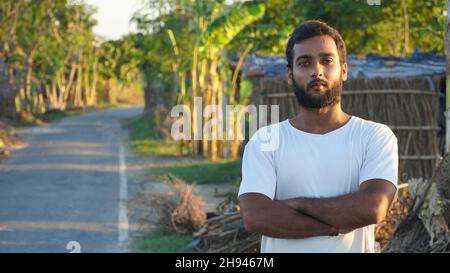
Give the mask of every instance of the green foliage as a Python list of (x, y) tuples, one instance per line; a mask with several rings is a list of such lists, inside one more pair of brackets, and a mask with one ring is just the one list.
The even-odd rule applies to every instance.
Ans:
[(120, 40), (114, 41), (106, 41), (100, 46), (99, 71), (105, 79), (116, 79), (124, 83), (131, 83), (140, 77), (140, 71), (139, 66), (143, 53), (141, 50), (136, 47), (131, 37), (125, 37)]
[(67, 110), (65, 111), (55, 111), (43, 114), (39, 116), (42, 121), (47, 122), (52, 122), (60, 120), (64, 118), (69, 117), (76, 116), (81, 114), (81, 110)]
[(241, 160), (224, 160), (212, 162), (210, 161), (204, 160), (202, 161), (181, 162), (161, 167), (162, 166), (156, 167), (150, 170), (156, 171), (161, 176), (168, 173), (171, 173), (189, 183), (204, 184), (218, 184), (235, 183), (241, 180)]
[(137, 238), (134, 244), (134, 250), (138, 252), (153, 253), (182, 253), (190, 242), (192, 241), (193, 237), (192, 235), (179, 234), (173, 233), (169, 233), (161, 231), (155, 231), (138, 238)]
[(112, 89), (116, 92), (127, 92), (132, 86), (136, 89), (140, 88), (142, 75), (139, 65), (142, 53), (136, 48), (133, 40), (125, 38), (119, 41), (108, 42), (103, 45), (97, 42), (92, 30), (96, 22), (92, 17), (96, 10), (90, 6), (78, 1), (64, 0), (59, 1), (41, 0), (37, 1), (23, 0), (6, 0), (0, 2), (0, 53), (7, 67), (8, 77), (17, 95), (17, 109), (35, 114), (45, 113), (49, 110), (56, 109), (63, 110), (67, 107), (82, 107), (95, 105), (100, 92), (109, 88), (105, 82), (111, 79), (115, 84)]
[[(382, 1), (380, 6), (369, 6), (366, 0), (281, 0), (261, 1), (143, 0), (144, 7), (137, 12), (133, 20), (138, 23), (139, 34), (131, 34), (116, 41), (100, 42), (94, 35), (92, 29), (96, 22), (92, 17), (96, 10), (83, 2), (67, 0), (54, 1), (46, 0), (0, 0), (0, 55), (7, 66), (8, 77), (17, 95), (17, 109), (36, 115), (50, 110), (93, 105), (107, 99), (110, 105), (116, 102), (114, 93), (133, 93), (128, 90), (142, 90), (145, 84), (149, 100), (154, 105), (162, 104), (173, 106), (185, 86), (184, 96), (189, 98), (192, 92), (208, 97), (207, 92), (216, 92), (220, 83), (230, 83), (232, 77), (228, 60), (236, 55), (241, 57), (246, 49), (271, 53), (283, 54), (288, 36), (295, 26), (307, 19), (321, 19), (338, 29), (342, 34), (347, 45), (349, 54), (368, 54), (407, 55), (416, 49), (444, 54), (445, 0), (402, 0)], [(176, 55), (167, 31), (172, 30), (178, 49)], [(233, 90), (227, 90), (225, 85), (224, 92), (228, 97), (233, 97)], [(245, 96), (247, 87), (243, 86), (241, 95)], [(200, 54), (194, 59), (196, 49)], [(206, 58), (208, 63), (200, 63)], [(197, 73), (194, 80), (192, 72)]]
[(261, 18), (264, 14), (266, 9), (264, 3), (245, 2), (247, 3), (241, 4), (234, 8), (226, 11), (211, 23), (201, 37), (199, 49), (200, 53), (205, 53), (209, 56), (215, 56), (231, 42), (240, 32), (243, 28)]
[[(445, 7), (445, 0), (427, 0), (423, 1), (403, 0), (382, 1), (381, 5), (368, 5), (366, 0), (344, 0), (340, 1), (312, 0), (297, 0), (297, 6), (302, 8), (298, 10), (301, 17), (305, 19), (320, 19), (337, 28), (341, 33), (347, 45), (349, 54), (364, 54), (375, 53), (389, 55), (408, 55), (416, 48), (423, 51), (443, 53), (443, 30), (445, 18), (443, 14)], [(409, 35), (409, 44), (405, 44), (405, 35)], [(405, 32), (405, 21), (409, 27), (409, 31)]]
[(144, 115), (130, 121), (128, 125), (130, 132), (129, 134), (130, 138), (130, 143), (133, 148), (137, 153), (145, 155), (166, 156), (178, 156), (182, 155), (180, 148), (176, 143), (170, 143), (164, 140), (163, 135), (160, 130), (157, 126), (153, 116), (149, 115)]
[(252, 82), (249, 80), (242, 80), (240, 86), (240, 104), (242, 104), (244, 105), (250, 102), (250, 98), (252, 93)]
[(285, 44), (293, 28), (303, 20), (300, 14), (302, 5), (290, 0), (273, 0), (269, 1), (263, 1), (266, 7), (266, 11), (261, 19), (247, 26), (235, 39), (230, 49), (234, 52), (242, 51), (245, 46), (251, 43), (255, 45), (254, 48), (259, 51), (267, 53), (273, 53), (280, 54), (284, 52), (285, 48)]

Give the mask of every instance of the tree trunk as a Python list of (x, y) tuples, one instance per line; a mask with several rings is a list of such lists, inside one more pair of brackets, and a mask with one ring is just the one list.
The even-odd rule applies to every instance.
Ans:
[(154, 104), (153, 98), (153, 94), (154, 90), (153, 91), (153, 86), (152, 82), (147, 81), (144, 91), (145, 95), (144, 102), (145, 103), (144, 108), (144, 113), (150, 113), (153, 107), (152, 107)]
[[(214, 113), (211, 117), (212, 117), (212, 129), (211, 136), (210, 157), (213, 162), (214, 161), (218, 160), (218, 139), (217, 141), (218, 135), (218, 114), (215, 110)], [(218, 87), (219, 81), (217, 77), (217, 64), (214, 60), (211, 65), (210, 76), (210, 85), (211, 91), (210, 105), (218, 105), (219, 88)]]
[(403, 43), (404, 43), (403, 50), (403, 55), (406, 56), (410, 51), (409, 45), (410, 41), (409, 36), (410, 36), (409, 25), (409, 16), (408, 16), (406, 0), (402, 0), (401, 3), (402, 12), (403, 20), (403, 31), (404, 36)]
[(15, 93), (13, 88), (10, 83), (8, 75), (8, 66), (4, 63), (3, 58), (0, 57), (0, 119), (8, 119), (12, 120), (16, 119)]
[(77, 66), (76, 79), (75, 91), (73, 104), (74, 104), (75, 107), (83, 107), (82, 88), (83, 69), (81, 64), (80, 62)]

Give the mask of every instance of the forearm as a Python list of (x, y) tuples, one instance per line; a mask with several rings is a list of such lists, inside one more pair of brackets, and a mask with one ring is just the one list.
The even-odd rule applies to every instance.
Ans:
[(268, 206), (261, 207), (256, 211), (254, 212), (249, 229), (250, 231), (259, 233), (269, 237), (291, 239), (298, 239), (319, 236), (328, 236), (335, 235), (338, 233), (337, 229), (312, 217), (296, 211), (280, 201), (271, 201)]
[(318, 219), (323, 222), (340, 229), (354, 229), (377, 223), (377, 221), (374, 217), (374, 208), (371, 201), (371, 197), (361, 191), (349, 194), (330, 198), (296, 198), (285, 200), (285, 204), (300, 212)]
[(358, 228), (373, 224), (378, 224), (384, 219), (397, 190), (395, 186), (390, 182), (382, 179), (372, 179), (361, 183), (358, 191), (340, 196), (327, 198), (295, 198), (282, 201), (287, 205), (302, 213), (309, 215), (341, 230), (349, 230)]

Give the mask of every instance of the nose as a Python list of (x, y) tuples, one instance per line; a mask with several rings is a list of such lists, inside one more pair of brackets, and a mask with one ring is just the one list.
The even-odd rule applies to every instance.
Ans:
[(312, 67), (311, 74), (312, 78), (322, 78), (323, 76), (323, 69), (322, 65), (318, 62), (314, 62), (316, 63), (310, 67)]

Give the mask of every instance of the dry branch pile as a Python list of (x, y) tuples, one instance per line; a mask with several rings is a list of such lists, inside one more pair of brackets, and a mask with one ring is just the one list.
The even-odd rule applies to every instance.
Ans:
[(397, 198), (391, 205), (385, 219), (381, 223), (376, 226), (375, 233), (375, 239), (380, 245), (380, 249), (383, 249), (387, 244), (391, 238), (395, 231), (395, 230), (401, 222), (406, 216), (408, 212), (411, 202), (408, 189), (407, 184), (402, 184), (405, 185), (399, 188)]
[(447, 155), (440, 163), (434, 175), (430, 180), (418, 179), (410, 179), (409, 184), (412, 200), (412, 204), (409, 209), (408, 215), (400, 224), (396, 230), (391, 240), (384, 250), (386, 252), (450, 252), (450, 232), (449, 234), (450, 212), (450, 160)]
[(129, 202), (128, 206), (132, 209), (133, 213), (143, 225), (147, 223), (156, 216), (157, 224), (163, 229), (169, 231), (183, 234), (196, 232), (202, 225), (206, 218), (206, 214), (203, 199), (197, 193), (193, 185), (189, 185), (181, 179), (173, 175), (169, 174), (162, 178), (169, 190), (164, 193), (142, 194), (134, 198)]
[(258, 234), (250, 233), (244, 229), (240, 214), (237, 210), (236, 212), (227, 213), (207, 220), (200, 230), (194, 234), (195, 240), (194, 239), (195, 245), (191, 247), (191, 251), (198, 252), (223, 253), (246, 253), (259, 252), (260, 238), (262, 237)]

